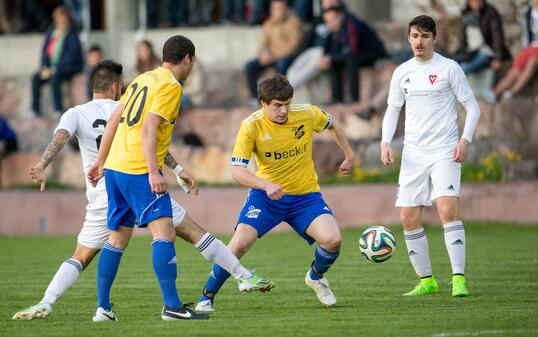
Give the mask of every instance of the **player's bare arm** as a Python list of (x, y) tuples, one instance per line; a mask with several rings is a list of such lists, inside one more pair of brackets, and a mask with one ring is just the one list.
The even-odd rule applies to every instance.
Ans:
[(199, 188), (195, 179), (185, 170), (180, 166), (170, 152), (168, 151), (165, 157), (164, 162), (166, 166), (173, 170), (176, 176), (176, 179), (179, 185), (183, 188), (186, 193), (190, 193), (191, 190), (193, 190), (195, 195), (198, 195)]
[(157, 141), (157, 132), (160, 124), (166, 121), (162, 117), (154, 113), (149, 112), (143, 122), (141, 134), (142, 151), (143, 151), (148, 170), (150, 187), (153, 193), (158, 194), (162, 194), (166, 192), (166, 184), (163, 177), (159, 171), (158, 162), (156, 151)]
[(233, 179), (242, 185), (246, 187), (259, 189), (264, 190), (269, 198), (273, 200), (277, 200), (283, 197), (285, 193), (284, 192), (281, 186), (272, 182), (258, 177), (253, 174), (246, 168), (242, 166), (232, 166), (232, 175)]
[(341, 174), (346, 175), (351, 173), (354, 165), (355, 156), (354, 152), (351, 147), (347, 138), (341, 128), (337, 125), (333, 122), (329, 127), (329, 130), (333, 138), (345, 155), (345, 160), (340, 164), (339, 170)]
[(46, 176), (45, 171), (46, 167), (50, 164), (55, 157), (61, 150), (70, 138), (70, 135), (68, 131), (60, 129), (54, 134), (53, 138), (42, 155), (41, 160), (35, 165), (29, 169), (29, 175), (33, 182), (41, 184), (40, 191), (44, 191), (46, 182)]
[(104, 176), (103, 166), (108, 155), (112, 142), (123, 112), (125, 105), (123, 104), (119, 104), (114, 111), (108, 121), (100, 144), (99, 151), (97, 155), (95, 163), (89, 169), (87, 174), (87, 178), (93, 186), (96, 186), (98, 181)]

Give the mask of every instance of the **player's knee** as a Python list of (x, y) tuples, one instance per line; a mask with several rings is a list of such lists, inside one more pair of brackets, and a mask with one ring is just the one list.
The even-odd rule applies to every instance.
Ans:
[(321, 247), (331, 252), (336, 252), (340, 250), (342, 240), (340, 234), (336, 234), (325, 238), (319, 242)]
[(251, 245), (247, 242), (243, 241), (235, 241), (230, 243), (228, 247), (233, 254), (238, 257), (244, 256), (243, 255), (247, 252)]
[(417, 228), (420, 227), (420, 216), (411, 212), (401, 212), (400, 216), (400, 220), (403, 226), (404, 230), (412, 230)]
[(439, 216), (442, 223), (446, 223), (455, 221), (459, 220), (459, 215), (458, 208), (452, 205), (445, 205), (443, 206), (439, 206), (438, 209)]
[(88, 266), (95, 256), (97, 254), (98, 250), (89, 249), (81, 250), (77, 249), (73, 255), (72, 258), (80, 262), (84, 268), (86, 268), (87, 264)]

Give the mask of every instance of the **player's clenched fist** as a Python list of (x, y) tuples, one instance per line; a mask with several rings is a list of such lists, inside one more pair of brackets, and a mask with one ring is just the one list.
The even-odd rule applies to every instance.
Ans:
[(265, 186), (264, 189), (268, 197), (272, 200), (278, 200), (283, 197), (285, 193), (280, 185), (273, 183), (268, 181)]
[(343, 175), (347, 175), (351, 173), (353, 169), (354, 163), (354, 158), (346, 158), (342, 163), (339, 168), (340, 173)]

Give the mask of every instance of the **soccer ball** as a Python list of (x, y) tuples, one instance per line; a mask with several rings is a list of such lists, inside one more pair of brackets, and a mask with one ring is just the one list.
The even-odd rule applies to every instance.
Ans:
[(382, 226), (370, 226), (360, 235), (359, 246), (361, 254), (370, 262), (379, 263), (385, 261), (390, 258), (396, 247), (396, 241), (394, 236), (390, 230)]

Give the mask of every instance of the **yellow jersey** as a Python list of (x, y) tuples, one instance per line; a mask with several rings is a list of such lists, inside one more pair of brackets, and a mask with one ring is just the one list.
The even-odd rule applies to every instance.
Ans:
[(321, 110), (316, 106), (308, 104), (290, 105), (287, 123), (281, 124), (275, 123), (268, 118), (263, 108), (253, 113), (242, 122), (236, 140), (232, 157), (232, 165), (238, 165), (246, 167), (253, 153), (258, 169), (255, 175), (280, 185), (286, 194), (303, 194), (320, 191), (312, 157), (312, 140), (313, 132), (321, 132), (329, 127), (333, 121), (331, 115)]
[(149, 112), (162, 117), (165, 121), (158, 126), (156, 145), (156, 151), (159, 169), (161, 169), (170, 144), (174, 126), (179, 113), (182, 91), (182, 86), (175, 78), (171, 71), (166, 68), (159, 67), (154, 70), (142, 74), (130, 83), (125, 93), (120, 99), (120, 103), (125, 105), (124, 109), (105, 164), (105, 168), (129, 174), (140, 174), (147, 173), (148, 169), (142, 149), (141, 132), (144, 119)]

